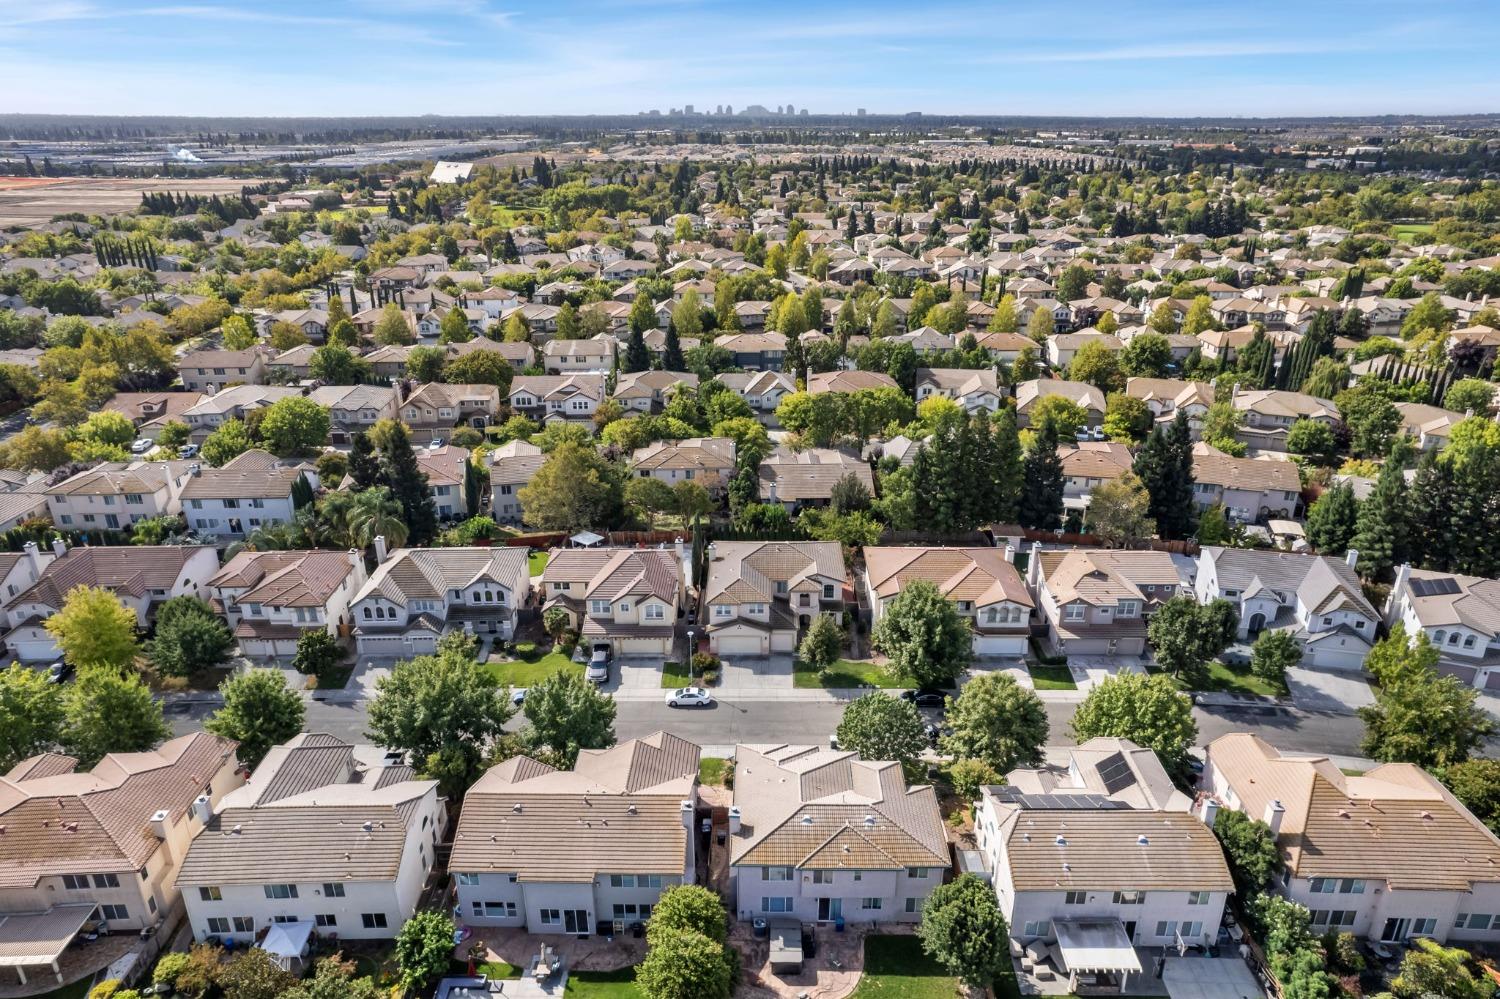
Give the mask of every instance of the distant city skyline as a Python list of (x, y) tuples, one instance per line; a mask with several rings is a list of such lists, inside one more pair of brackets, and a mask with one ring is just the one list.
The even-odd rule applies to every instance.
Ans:
[(502, 0), (205, 0), (198, 2), (99, 0), (0, 0), (0, 112), (231, 115), (634, 114), (644, 110), (785, 105), (771, 94), (794, 92), (794, 107), (815, 114), (903, 114), (1243, 116), (1483, 113), (1500, 110), (1500, 79), (1490, 60), (1500, 36), (1492, 6), (1472, 0), (1415, 5), (1384, 0), (1298, 4), (1276, 0), (1234, 9), (1137, 2), (1014, 3), (1004, 6), (938, 0), (916, 9), (891, 2), (796, 4), (774, 0), (752, 6), (711, 0), (596, 0), (558, 5)]

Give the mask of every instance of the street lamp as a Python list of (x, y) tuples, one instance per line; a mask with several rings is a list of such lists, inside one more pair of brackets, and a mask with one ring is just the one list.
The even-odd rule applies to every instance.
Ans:
[(693, 679), (693, 661), (695, 657), (695, 644), (694, 639), (695, 633), (694, 629), (689, 628), (687, 632), (688, 642), (687, 651), (687, 655), (689, 670), (689, 679)]

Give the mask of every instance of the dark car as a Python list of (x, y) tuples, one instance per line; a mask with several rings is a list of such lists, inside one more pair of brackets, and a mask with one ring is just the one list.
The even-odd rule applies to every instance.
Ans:
[(947, 695), (944, 691), (933, 688), (922, 688), (924, 689), (903, 691), (901, 697), (919, 707), (928, 707), (943, 708), (946, 703)]
[(64, 661), (60, 660), (49, 665), (46, 672), (46, 679), (48, 684), (61, 684), (71, 677), (74, 671), (72, 666)]

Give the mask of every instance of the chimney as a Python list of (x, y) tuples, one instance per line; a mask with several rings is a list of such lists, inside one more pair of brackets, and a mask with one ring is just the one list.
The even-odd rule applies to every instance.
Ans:
[(59, 535), (54, 537), (52, 544), (52, 550), (57, 557), (61, 557), (66, 554), (67, 547), (62, 537)]
[(695, 809), (694, 802), (689, 799), (683, 799), (680, 803), (680, 816), (683, 826), (691, 831), (694, 825)]
[(191, 808), (191, 815), (201, 823), (206, 824), (212, 816), (212, 805), (209, 796), (205, 794), (194, 799)]
[(676, 554), (679, 562), (686, 556), (686, 548), (684, 539), (680, 536), (677, 536), (674, 541)]
[(1231, 402), (1233, 402), (1238, 396), (1240, 389), (1240, 382), (1235, 382), (1232, 387), (1231, 396)]
[(159, 809), (152, 814), (149, 821), (152, 832), (158, 839), (166, 840), (168, 833), (168, 828), (169, 812), (165, 809)]
[(41, 574), (43, 567), (41, 563), (39, 552), (39, 547), (35, 541), (27, 541), (23, 548), (29, 560), (33, 574), (37, 576)]
[(188, 471), (189, 475), (193, 477), (198, 477), (201, 473), (201, 465), (198, 463), (194, 463), (189, 466)]
[(388, 559), (388, 551), (386, 538), (383, 534), (374, 538), (374, 544), (377, 564), (382, 564)]
[(1006, 543), (1004, 551), (1004, 558), (1007, 563), (1013, 565), (1015, 560), (1016, 550), (1014, 545), (1008, 542)]
[(710, 562), (717, 561), (717, 546), (715, 542), (710, 542), (707, 547), (708, 559)]
[(1210, 828), (1214, 826), (1219, 808), (1218, 802), (1211, 798), (1206, 798), (1203, 802), (1200, 816), (1203, 823)]
[(349, 561), (351, 566), (357, 570), (362, 566), (362, 555), (358, 549), (351, 548), (348, 552)]
[(1285, 812), (1283, 804), (1277, 799), (1272, 799), (1268, 804), (1263, 818), (1264, 822), (1269, 826), (1274, 836), (1278, 836)]
[(1359, 553), (1357, 549), (1350, 548), (1346, 551), (1345, 562), (1351, 568), (1355, 568), (1358, 561)]
[(728, 811), (728, 830), (730, 835), (736, 835), (741, 831), (742, 813), (740, 807), (736, 805), (730, 807)]

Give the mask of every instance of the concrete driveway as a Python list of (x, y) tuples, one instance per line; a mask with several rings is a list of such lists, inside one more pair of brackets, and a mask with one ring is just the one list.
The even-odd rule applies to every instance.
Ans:
[(748, 692), (760, 690), (785, 690), (793, 687), (793, 656), (786, 654), (776, 654), (769, 656), (733, 656), (721, 658), (722, 666), (720, 685), (725, 691)]
[(1069, 668), (1080, 694), (1086, 694), (1105, 679), (1120, 673), (1139, 673), (1143, 675), (1146, 671), (1144, 661), (1137, 657), (1111, 656), (1070, 656), (1068, 663)]
[(1361, 672), (1323, 670), (1300, 666), (1288, 669), (1286, 681), (1294, 703), (1303, 710), (1352, 714), (1359, 708), (1374, 703), (1374, 695), (1366, 678)]
[(621, 656), (612, 665), (610, 682), (604, 686), (606, 690), (636, 691), (648, 690), (661, 691), (662, 664), (663, 660), (660, 656)]

